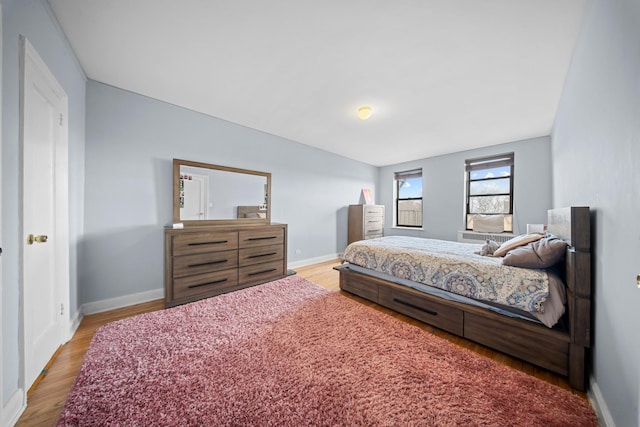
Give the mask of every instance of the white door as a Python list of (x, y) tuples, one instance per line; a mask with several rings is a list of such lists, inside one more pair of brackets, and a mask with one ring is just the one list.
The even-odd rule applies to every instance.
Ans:
[(208, 177), (197, 175), (188, 175), (189, 179), (184, 179), (184, 204), (180, 211), (180, 220), (201, 220), (208, 219), (207, 210), (208, 212), (206, 197), (208, 185)]
[(68, 233), (68, 188), (67, 127), (66, 123), (68, 98), (66, 94), (37, 53), (24, 37), (21, 41), (21, 137), (23, 154), (22, 181), (23, 291), (22, 309), (23, 319), (23, 371), (24, 391), (28, 390), (58, 348), (66, 339), (65, 329), (68, 325), (67, 311), (69, 286)]

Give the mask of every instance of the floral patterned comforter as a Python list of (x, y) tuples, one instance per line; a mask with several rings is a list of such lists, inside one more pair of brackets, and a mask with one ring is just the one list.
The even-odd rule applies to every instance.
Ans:
[(544, 270), (526, 269), (501, 265), (502, 259), (478, 255), (473, 252), (480, 250), (480, 245), (402, 236), (388, 236), (380, 238), (355, 242), (347, 247), (342, 257), (344, 261), (386, 274), (436, 287), (475, 299), (493, 302), (534, 313), (543, 313), (543, 303), (549, 296), (549, 276)]

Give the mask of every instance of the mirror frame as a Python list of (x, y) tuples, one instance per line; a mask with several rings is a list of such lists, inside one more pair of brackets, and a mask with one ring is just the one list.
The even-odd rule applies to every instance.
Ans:
[[(182, 223), (186, 226), (221, 225), (244, 224), (262, 224), (271, 222), (271, 173), (217, 165), (199, 162), (177, 159), (173, 159), (173, 223)], [(182, 166), (196, 167), (236, 173), (254, 175), (265, 177), (267, 181), (267, 205), (266, 218), (242, 218), (222, 219), (200, 220), (190, 220), (180, 221), (179, 190), (180, 168)]]

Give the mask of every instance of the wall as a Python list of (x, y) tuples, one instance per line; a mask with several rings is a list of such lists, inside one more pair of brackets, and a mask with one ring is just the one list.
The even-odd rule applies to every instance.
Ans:
[(83, 304), (127, 295), (163, 289), (164, 277), (163, 227), (172, 222), (172, 159), (177, 158), (272, 173), (271, 220), (289, 224), (288, 249), (288, 263), (300, 263), (337, 254), (346, 247), (346, 205), (359, 202), (362, 187), (376, 188), (377, 168), (284, 139), (89, 80), (87, 88), (86, 200), (85, 233), (81, 246), (80, 299)]
[(638, 409), (640, 378), (640, 342), (638, 330), (640, 323), (640, 290), (636, 285), (636, 276), (640, 271), (640, 173), (638, 167), (640, 158), (640, 4), (637, 0), (593, 0), (588, 8), (561, 99), (552, 135), (554, 206), (585, 205), (592, 207), (594, 290), (594, 335), (592, 393), (600, 398), (611, 421), (620, 426), (640, 425), (640, 417)]
[(19, 35), (25, 35), (46, 63), (66, 92), (69, 98), (69, 159), (70, 265), (71, 311), (75, 312), (79, 306), (76, 297), (78, 288), (77, 269), (77, 243), (83, 228), (83, 221), (85, 110), (85, 76), (57, 23), (46, 1), (34, 0), (3, 0), (3, 35), (2, 112), (3, 116), (2, 139), (2, 215), (3, 257), (2, 285), (3, 299), (2, 314), (3, 364), (2, 369), (3, 405), (18, 391), (19, 358), (18, 354), (19, 332), (19, 294), (21, 238), (19, 234), (21, 216), (19, 198), (21, 162), (19, 136)]
[[(465, 192), (465, 160), (510, 152), (514, 152), (514, 234), (526, 233), (526, 223), (546, 223), (547, 210), (551, 208), (551, 174), (550, 137), (532, 139), (439, 156), (380, 168), (379, 183), (379, 203), (386, 204), (385, 233), (451, 240), (457, 240), (457, 231), (464, 230)], [(393, 199), (394, 173), (422, 167), (423, 181), (423, 230), (414, 230), (393, 228)]]

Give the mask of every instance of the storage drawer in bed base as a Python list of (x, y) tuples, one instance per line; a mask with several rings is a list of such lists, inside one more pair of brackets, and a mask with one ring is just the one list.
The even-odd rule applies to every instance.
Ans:
[(340, 274), (340, 289), (377, 303), (378, 301), (378, 285), (371, 282), (371, 279), (361, 275), (351, 274), (348, 276), (345, 274)]
[(523, 320), (507, 317), (481, 309), (426, 294), (398, 285), (348, 270), (346, 267), (336, 267), (340, 272), (340, 288), (425, 323), (531, 363), (562, 375), (568, 375), (569, 336), (565, 333)]
[(462, 336), (463, 332), (463, 311), (438, 302), (434, 298), (430, 298), (425, 295), (417, 295), (416, 293), (388, 287), (380, 287), (378, 291), (378, 303), (393, 310), (457, 335)]
[[(569, 341), (560, 333), (550, 329), (546, 330), (538, 327), (534, 330), (529, 328), (525, 320), (513, 319), (513, 323), (505, 323), (504, 319), (493, 318), (498, 315), (485, 314), (481, 315), (469, 312), (464, 312), (464, 337), (502, 352), (565, 376), (568, 374), (568, 363)], [(538, 351), (532, 352), (531, 347), (538, 349)]]

